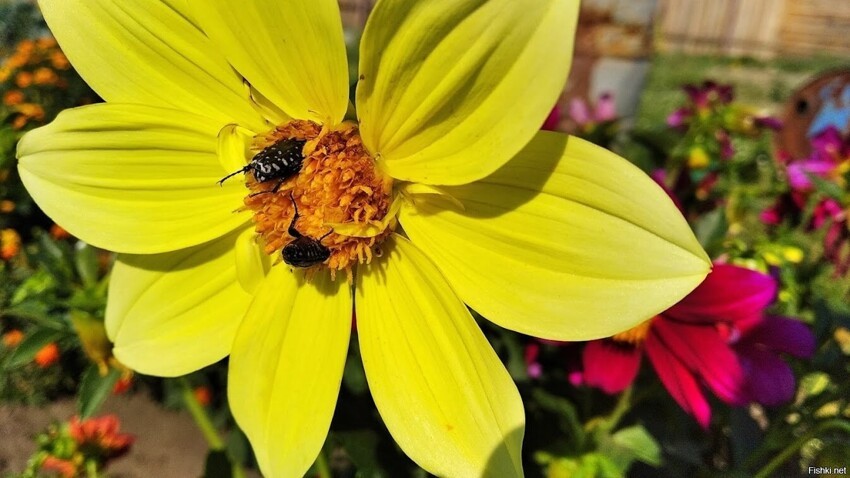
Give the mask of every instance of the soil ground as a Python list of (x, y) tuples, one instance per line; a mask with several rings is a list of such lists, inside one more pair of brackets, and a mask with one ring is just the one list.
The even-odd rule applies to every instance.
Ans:
[[(154, 402), (140, 394), (126, 397), (111, 397), (104, 405), (99, 414), (117, 414), (122, 421), (121, 431), (133, 434), (137, 438), (130, 453), (115, 462), (108, 470), (110, 478), (196, 478), (202, 475), (207, 446), (189, 415), (164, 409)], [(0, 405), (0, 476), (24, 470), (27, 460), (36, 448), (32, 438), (52, 422), (68, 420), (75, 412), (74, 401), (65, 400), (38, 407)]]

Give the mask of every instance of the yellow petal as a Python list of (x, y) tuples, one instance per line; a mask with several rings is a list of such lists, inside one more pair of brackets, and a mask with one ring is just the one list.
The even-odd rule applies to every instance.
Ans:
[(234, 247), (238, 231), (206, 244), (174, 252), (151, 255), (119, 255), (111, 275), (106, 314), (106, 326), (109, 337), (115, 344), (114, 354), (125, 365), (144, 374), (163, 376), (180, 376), (219, 361), (229, 353), (239, 324), (248, 307), (250, 295), (244, 292), (237, 279), (236, 262)]
[(216, 182), (226, 174), (217, 157), (217, 135), (221, 125), (209, 119), (180, 111), (137, 105), (99, 104), (65, 111), (51, 124), (26, 134), (18, 144), (19, 169), (22, 180), (38, 205), (55, 221), (74, 235), (96, 246), (120, 252), (146, 254), (172, 251), (202, 243), (223, 235), (244, 223), (248, 218), (247, 213), (235, 214), (234, 210), (241, 207), (246, 190), (240, 181), (228, 182), (221, 188)]
[(529, 141), (544, 122), (565, 84), (570, 64), (579, 0), (439, 0), (417, 1), (387, 0), (378, 3), (367, 24), (361, 44), (357, 107), (364, 144), (378, 157), (386, 171), (394, 178), (430, 184), (464, 184), (486, 176), (509, 160)]
[(39, 4), (49, 27), (74, 66), (90, 86), (103, 98), (110, 102), (136, 103), (175, 108), (210, 117), (221, 123), (237, 121), (246, 126), (262, 129), (264, 122), (251, 106), (240, 76), (234, 72), (216, 46), (190, 21), (185, 1), (139, 0), (40, 0)]
[(249, 2), (236, 2), (229, 0), (190, 0), (194, 15), (208, 35), (236, 69), (264, 96), (291, 117), (335, 124), (342, 120), (348, 106), (348, 69), (339, 8), (336, 0), (253, 0)]
[(396, 235), (387, 245), (386, 256), (357, 270), (356, 303), (360, 348), (369, 386), (377, 407), (390, 432), (404, 452), (427, 471), (438, 476), (467, 477), (503, 477), (522, 476), (521, 447), (524, 429), (524, 413), (520, 396), (508, 373), (466, 308), (432, 262), (406, 239)]
[(259, 237), (252, 228), (247, 228), (242, 231), (237, 240), (235, 246), (238, 279), (244, 290), (250, 294), (254, 293), (270, 269), (271, 265), (270, 257), (263, 250), (258, 244)]
[(541, 132), (518, 156), (494, 174), (478, 182), (444, 189), (465, 207), (461, 208), (438, 196), (423, 196), (402, 206), (400, 221), (411, 240), (435, 261), (463, 300), (476, 311), (501, 326), (534, 336), (560, 340), (586, 340), (611, 335), (628, 328), (671, 306), (698, 285), (709, 271), (710, 262), (678, 210), (660, 187), (633, 165), (610, 152), (582, 140), (555, 133)]
[(237, 334), (230, 361), (228, 392), (229, 401), (234, 417), (251, 442), (263, 473), (270, 477), (299, 477), (304, 475), (317, 456), (326, 438), (339, 391), (351, 328), (352, 300), (347, 283), (340, 281), (332, 282), (327, 272), (318, 273), (310, 283), (305, 282), (303, 273), (280, 266), (273, 268), (259, 289)]

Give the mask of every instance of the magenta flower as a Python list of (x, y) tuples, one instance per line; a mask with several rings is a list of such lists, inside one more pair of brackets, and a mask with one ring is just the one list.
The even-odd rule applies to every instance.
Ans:
[(787, 166), (788, 181), (792, 189), (796, 191), (807, 192), (814, 188), (810, 177), (815, 176), (838, 183), (842, 182), (841, 176), (845, 171), (850, 161), (850, 139), (843, 138), (840, 132), (833, 127), (829, 127), (812, 139), (812, 153), (808, 158), (793, 162)]
[(608, 393), (617, 393), (628, 387), (636, 377), (644, 352), (667, 390), (680, 406), (704, 427), (710, 423), (711, 409), (702, 388), (707, 388), (723, 402), (733, 405), (743, 405), (752, 401), (773, 405), (787, 400), (794, 384), (790, 369), (779, 357), (780, 352), (806, 358), (813, 352), (814, 338), (805, 326), (790, 319), (763, 316), (764, 309), (773, 301), (777, 287), (773, 277), (734, 265), (717, 264), (708, 278), (687, 297), (663, 313), (630, 330), (606, 339), (589, 342), (583, 351), (584, 382)]
[(599, 96), (592, 111), (591, 106), (587, 101), (582, 98), (574, 98), (570, 101), (568, 113), (569, 118), (576, 123), (576, 125), (585, 131), (591, 130), (600, 124), (616, 120), (618, 118), (616, 110), (616, 104), (612, 93), (606, 92)]
[(541, 130), (553, 131), (557, 131), (562, 115), (560, 106), (556, 104), (550, 112), (546, 119), (545, 118), (544, 123), (541, 127)]

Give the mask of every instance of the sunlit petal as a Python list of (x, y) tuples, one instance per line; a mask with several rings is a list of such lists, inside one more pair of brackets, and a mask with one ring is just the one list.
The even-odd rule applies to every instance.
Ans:
[(396, 235), (387, 248), (382, 262), (359, 269), (356, 302), (360, 347), (370, 389), (382, 418), (398, 444), (416, 463), (437, 476), (469, 477), (476, 476), (510, 477), (522, 475), (520, 451), (524, 428), (523, 406), (515, 385), (463, 303), (459, 300), (434, 264), (406, 239)]
[(234, 72), (218, 49), (191, 20), (184, 0), (39, 0), (39, 4), (49, 27), (74, 66), (90, 86), (107, 101), (133, 103), (171, 107), (207, 116), (222, 123), (237, 121), (248, 127), (262, 128), (264, 122), (251, 106), (240, 76)]
[(270, 477), (299, 477), (304, 475), (317, 456), (326, 438), (339, 391), (351, 328), (352, 299), (345, 281), (332, 282), (326, 272), (317, 274), (310, 283), (305, 282), (303, 274), (278, 265), (274, 267), (260, 287), (237, 334), (230, 362), (228, 390), (229, 402), (235, 418), (250, 439), (264, 474)]
[(232, 212), (241, 207), (246, 189), (237, 181), (220, 186), (216, 183), (225, 173), (216, 154), (218, 132), (221, 126), (214, 121), (180, 111), (137, 105), (100, 104), (64, 111), (52, 124), (27, 133), (18, 144), (19, 170), (24, 184), (39, 206), (57, 223), (74, 235), (93, 245), (118, 252), (145, 254), (173, 251), (203, 243), (232, 231), (249, 219), (247, 215)]
[(142, 373), (160, 376), (179, 376), (201, 368), (223, 358), (229, 353), (238, 326), (248, 306), (250, 296), (244, 292), (237, 279), (234, 245), (238, 231), (219, 239), (202, 245), (170, 253), (147, 255), (120, 255), (112, 271), (106, 314), (106, 326), (109, 337), (115, 344), (114, 354), (123, 364)]
[(578, 0), (541, 0), (532, 2), (512, 0), (437, 0), (419, 1), (387, 0), (378, 3), (371, 15), (362, 39), (357, 104), (364, 144), (375, 154), (388, 173), (395, 178), (431, 184), (464, 184), (486, 176), (508, 161), (534, 136), (555, 104), (567, 78), (573, 47), (573, 38), (579, 4)]
[(208, 35), (236, 69), (265, 97), (291, 117), (335, 124), (342, 120), (348, 105), (348, 69), (339, 8), (337, 0), (255, 0), (248, 2), (234, 2), (230, 0), (189, 0), (195, 16)]
[(518, 156), (494, 174), (478, 182), (462, 186), (442, 188), (452, 199), (433, 194), (407, 194), (410, 199), (402, 208), (400, 220), (411, 240), (438, 265), (465, 303), (495, 323), (523, 333), (556, 340), (585, 340), (608, 336), (631, 327), (674, 304), (702, 281), (711, 265), (684, 219), (662, 189), (637, 168), (610, 152), (582, 140), (555, 133), (541, 132)]

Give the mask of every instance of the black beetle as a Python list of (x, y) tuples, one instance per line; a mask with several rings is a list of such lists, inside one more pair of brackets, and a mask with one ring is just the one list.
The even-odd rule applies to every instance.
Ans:
[(290, 198), (295, 209), (295, 213), (288, 229), (288, 233), (295, 239), (284, 247), (281, 253), (283, 261), (287, 264), (295, 267), (306, 268), (322, 263), (330, 257), (331, 253), (329, 248), (321, 244), (321, 240), (331, 234), (333, 229), (318, 239), (303, 236), (295, 227), (297, 219), (299, 218), (298, 208), (292, 193), (290, 193)]
[(251, 171), (256, 181), (262, 183), (274, 180), (279, 180), (273, 190), (265, 191), (256, 194), (267, 192), (276, 192), (284, 181), (300, 171), (304, 158), (302, 151), (306, 141), (287, 138), (276, 142), (256, 154), (246, 166), (222, 178), (218, 183), (222, 185), (224, 181), (240, 173)]

